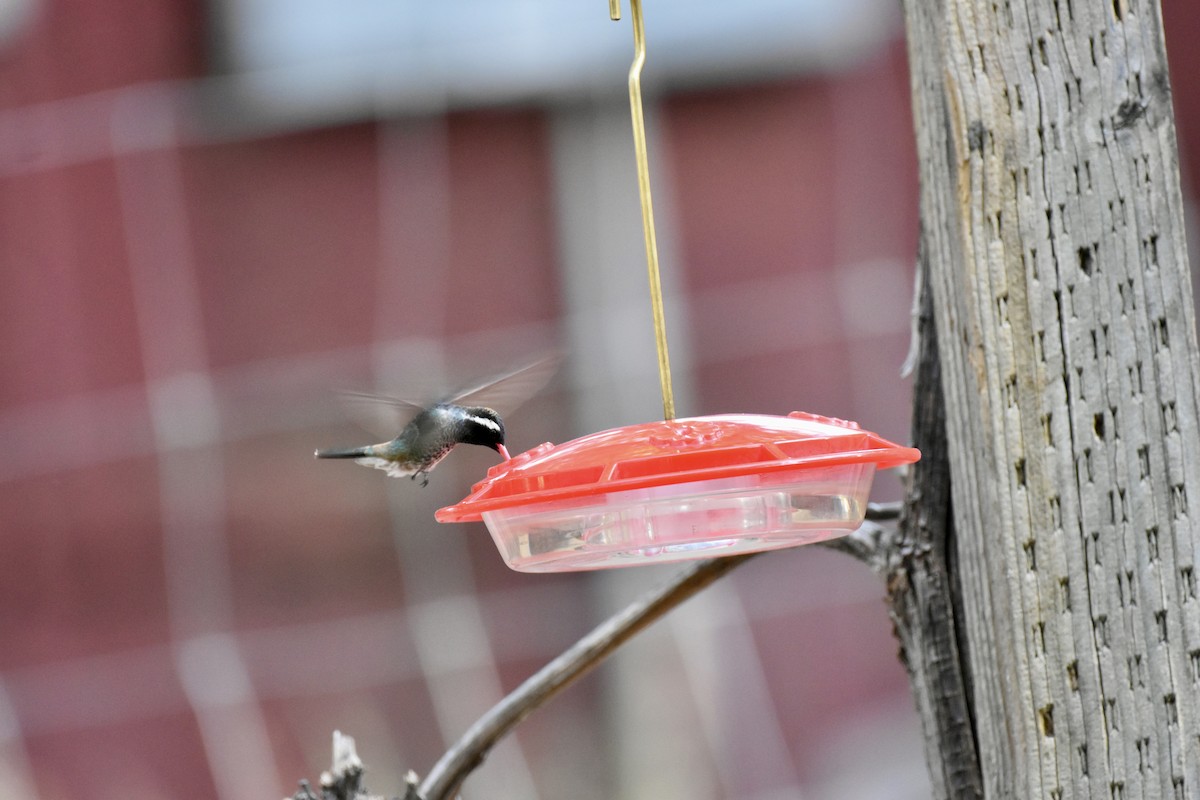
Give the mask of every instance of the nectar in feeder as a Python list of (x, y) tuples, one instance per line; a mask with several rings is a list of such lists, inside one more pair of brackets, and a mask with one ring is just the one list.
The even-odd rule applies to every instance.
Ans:
[(520, 571), (541, 572), (595, 569), (760, 551), (812, 543), (848, 534), (862, 523), (874, 471), (917, 461), (919, 451), (894, 444), (845, 421), (796, 412), (785, 417), (765, 415), (720, 415), (639, 424), (592, 434), (557, 446), (546, 443), (493, 467), (462, 502), (436, 512), (441, 522), (484, 520), (508, 566)]

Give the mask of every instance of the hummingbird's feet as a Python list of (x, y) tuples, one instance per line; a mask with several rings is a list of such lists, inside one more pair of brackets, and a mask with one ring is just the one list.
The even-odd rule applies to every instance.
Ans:
[(424, 471), (419, 471), (412, 474), (411, 479), (414, 481), (420, 479), (420, 486), (423, 488), (427, 487), (429, 480), (428, 473)]

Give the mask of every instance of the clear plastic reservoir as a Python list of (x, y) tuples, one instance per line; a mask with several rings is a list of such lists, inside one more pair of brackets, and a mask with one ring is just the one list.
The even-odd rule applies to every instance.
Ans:
[(581, 514), (577, 504), (563, 501), (484, 512), (483, 517), (503, 558), (514, 569), (533, 572), (590, 569), (679, 560), (793, 546), (845, 535), (861, 523), (874, 469), (873, 465), (855, 465), (822, 470), (824, 475), (816, 479), (774, 475), (766, 482), (756, 475), (664, 486), (606, 494)]

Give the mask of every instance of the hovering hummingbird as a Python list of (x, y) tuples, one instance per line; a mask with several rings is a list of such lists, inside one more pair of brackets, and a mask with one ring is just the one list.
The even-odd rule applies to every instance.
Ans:
[(474, 444), (494, 449), (506, 460), (510, 457), (505, 446), (505, 428), (501, 414), (508, 414), (545, 385), (558, 367), (560, 355), (553, 354), (449, 397), (426, 406), (395, 398), (359, 393), (346, 393), (347, 399), (371, 406), (375, 412), (391, 412), (388, 420), (392, 430), (403, 428), (395, 439), (377, 444), (345, 449), (324, 449), (315, 451), (315, 457), (321, 459), (354, 459), (358, 464), (384, 470), (390, 477), (420, 479), (422, 487), (427, 485), (429, 472), (459, 443)]

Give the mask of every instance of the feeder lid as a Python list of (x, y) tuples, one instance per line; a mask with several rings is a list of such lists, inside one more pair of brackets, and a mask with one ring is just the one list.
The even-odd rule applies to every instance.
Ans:
[(847, 421), (795, 411), (787, 416), (735, 414), (657, 421), (601, 431), (557, 446), (547, 442), (490, 468), (486, 478), (473, 486), (471, 494), (458, 504), (439, 509), (435, 517), (440, 522), (478, 521), (484, 512), (573, 498), (589, 498), (627, 490), (758, 474), (870, 463), (880, 470), (918, 461), (919, 450), (896, 445)]

